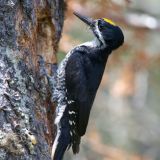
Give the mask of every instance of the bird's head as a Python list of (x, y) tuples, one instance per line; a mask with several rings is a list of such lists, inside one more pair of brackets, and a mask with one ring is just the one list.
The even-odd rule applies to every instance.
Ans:
[(90, 27), (96, 37), (101, 44), (101, 45), (106, 46), (112, 47), (111, 48), (112, 50), (116, 49), (123, 44), (124, 40), (124, 36), (122, 30), (112, 21), (106, 18), (102, 18), (94, 20), (93, 19), (82, 15), (78, 13), (74, 12), (75, 15)]

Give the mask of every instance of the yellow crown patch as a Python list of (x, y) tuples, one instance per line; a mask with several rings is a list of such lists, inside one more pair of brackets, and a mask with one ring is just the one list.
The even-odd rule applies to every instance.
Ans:
[(116, 25), (112, 20), (105, 18), (103, 18), (104, 21), (110, 24), (115, 26)]

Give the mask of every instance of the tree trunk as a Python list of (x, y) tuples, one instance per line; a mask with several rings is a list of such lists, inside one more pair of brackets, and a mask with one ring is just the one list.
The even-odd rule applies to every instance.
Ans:
[(51, 145), (53, 140), (54, 124), (53, 126), (54, 105), (50, 100), (50, 94), (48, 85), (46, 80), (39, 71), (38, 62), (38, 55), (42, 55), (47, 63), (56, 63), (56, 57), (55, 55), (60, 38), (63, 25), (64, 18), (65, 4), (64, 0), (0, 0), (0, 160), (9, 160), (13, 159), (24, 160), (50, 160)]

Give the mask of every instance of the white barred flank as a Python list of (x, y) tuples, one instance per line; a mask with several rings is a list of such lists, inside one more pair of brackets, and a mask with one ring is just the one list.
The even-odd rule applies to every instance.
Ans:
[(75, 114), (75, 112), (73, 111), (68, 111), (69, 114)]
[(68, 103), (69, 104), (73, 103), (74, 101), (73, 100), (69, 100)]
[(61, 134), (61, 126), (60, 121), (62, 117), (66, 107), (67, 106), (66, 101), (66, 97), (65, 80), (65, 68), (67, 64), (68, 60), (68, 59), (72, 53), (73, 52), (69, 52), (66, 56), (64, 60), (61, 63), (57, 71), (57, 83), (54, 93), (55, 95), (53, 96), (57, 97), (57, 104), (58, 104), (56, 108), (56, 113), (55, 124), (57, 127), (57, 131), (56, 135), (52, 148), (51, 158), (53, 159), (54, 157), (55, 152), (57, 147), (59, 138)]
[[(72, 50), (66, 55), (65, 59), (61, 62), (59, 68), (58, 66), (57, 75), (57, 82), (55, 90), (54, 88), (53, 98), (54, 96), (57, 100), (56, 114), (55, 123), (55, 124), (57, 128), (57, 132), (56, 135), (52, 148), (51, 158), (53, 159), (55, 154), (55, 153), (58, 143), (59, 138), (61, 134), (61, 126), (60, 121), (67, 106), (67, 101), (66, 92), (67, 92), (65, 84), (65, 69), (69, 58), (73, 52), (74, 49)], [(69, 103), (75, 102), (71, 100), (70, 99)], [(80, 46), (76, 47), (77, 48)]]

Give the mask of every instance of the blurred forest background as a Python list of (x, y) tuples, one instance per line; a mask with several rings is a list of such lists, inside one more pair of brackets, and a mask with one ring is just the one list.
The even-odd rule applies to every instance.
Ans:
[(125, 37), (125, 44), (119, 49), (112, 54), (109, 58), (103, 79), (96, 98), (91, 114), (87, 134), (82, 139), (81, 152), (77, 155), (73, 157), (71, 153), (66, 153), (65, 160), (131, 160), (160, 160), (160, 94), (160, 69), (160, 39), (160, 4), (159, 0), (75, 0), (68, 0), (68, 5), (62, 38), (60, 44), (58, 56), (59, 63), (67, 52), (76, 45), (86, 41), (90, 40), (94, 37), (89, 30), (80, 20), (73, 16), (73, 11), (76, 11), (88, 16), (95, 18), (99, 18), (106, 17), (111, 19), (124, 30)]

